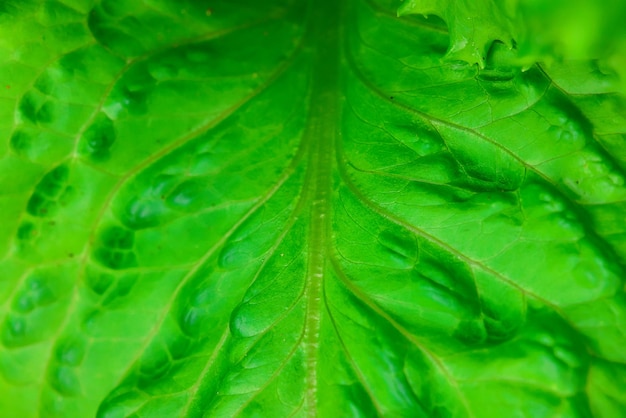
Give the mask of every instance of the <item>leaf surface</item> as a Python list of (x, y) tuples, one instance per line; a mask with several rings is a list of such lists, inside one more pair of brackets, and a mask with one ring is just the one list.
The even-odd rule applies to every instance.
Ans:
[(443, 59), (451, 39), (442, 20), (395, 16), (396, 2), (359, 0), (304, 2), (294, 0), (236, 1), (7, 0), (0, 4), (0, 214), (0, 408), (7, 417), (477, 417), (613, 417), (626, 415), (626, 304), (624, 281), (626, 250), (626, 100), (614, 91), (613, 81), (589, 60), (533, 67), (524, 72), (507, 63), (507, 48), (494, 43), (482, 67)]

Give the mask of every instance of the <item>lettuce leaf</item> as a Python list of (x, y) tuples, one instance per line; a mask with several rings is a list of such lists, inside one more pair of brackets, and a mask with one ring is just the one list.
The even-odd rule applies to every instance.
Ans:
[[(505, 417), (626, 417), (626, 221), (626, 103), (617, 77), (592, 55), (550, 64), (520, 64), (524, 34), (512, 2), (409, 2), (400, 11), (437, 16), (397, 16), (395, 0), (300, 1), (296, 0), (5, 0), (0, 3), (0, 287), (0, 410), (5, 417)], [(477, 19), (474, 26), (463, 26), (465, 13)], [(470, 47), (459, 47), (461, 34)]]
[(500, 41), (515, 51), (515, 60), (521, 66), (530, 66), (539, 60), (545, 63), (564, 60), (598, 60), (604, 72), (622, 75), (621, 85), (623, 93), (626, 61), (626, 27), (622, 23), (626, 17), (626, 3), (618, 0), (475, 0), (406, 0), (398, 10), (399, 15), (417, 14), (438, 16), (448, 23), (450, 30), (450, 48), (447, 56), (483, 66), (493, 41)]

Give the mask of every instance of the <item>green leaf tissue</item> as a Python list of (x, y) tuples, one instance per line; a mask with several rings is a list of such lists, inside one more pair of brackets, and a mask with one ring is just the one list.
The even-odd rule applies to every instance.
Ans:
[(0, 418), (617, 418), (626, 416), (626, 5), (622, 0), (211, 0), (0, 0)]

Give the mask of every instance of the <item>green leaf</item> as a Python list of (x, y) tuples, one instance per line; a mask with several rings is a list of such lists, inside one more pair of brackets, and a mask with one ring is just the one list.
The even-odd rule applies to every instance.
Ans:
[(622, 24), (626, 18), (626, 3), (619, 0), (431, 0), (406, 0), (398, 10), (399, 15), (417, 14), (438, 16), (446, 22), (450, 30), (450, 45), (447, 55), (447, 59), (458, 59), (484, 68), (490, 50), (494, 42), (502, 43), (515, 52), (508, 58), (509, 63), (514, 62), (521, 67), (528, 67), (539, 61), (548, 63), (564, 60), (598, 60), (601, 73), (608, 75), (619, 75), (621, 80), (615, 80), (622, 92), (626, 92), (626, 27)]
[[(451, 42), (455, 51), (461, 13), (473, 11), (460, 2), (441, 2), (417, 13), (443, 13), (451, 33), (440, 20), (411, 16), (397, 18), (395, 1), (201, 0), (6, 0), (0, 3), (0, 409), (6, 417), (475, 417), (617, 417), (626, 415), (626, 274), (626, 99), (596, 60), (561, 61), (520, 70), (514, 53), (500, 41), (510, 24), (498, 19), (475, 36), (477, 49), (462, 50), (463, 61), (443, 60)], [(502, 6), (475, 2), (476, 13), (494, 13)], [(484, 66), (472, 65), (485, 53)]]

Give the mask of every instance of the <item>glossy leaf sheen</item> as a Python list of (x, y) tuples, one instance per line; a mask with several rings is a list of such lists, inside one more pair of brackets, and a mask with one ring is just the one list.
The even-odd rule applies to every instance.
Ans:
[(520, 71), (502, 64), (506, 48), (492, 47), (483, 67), (442, 60), (450, 40), (441, 21), (395, 16), (397, 4), (384, 0), (305, 1), (88, 0), (6, 0), (0, 3), (0, 194), (0, 410), (3, 417), (499, 417), (626, 417), (626, 301), (624, 290), (626, 247), (626, 101), (610, 91), (603, 72), (584, 62)]

